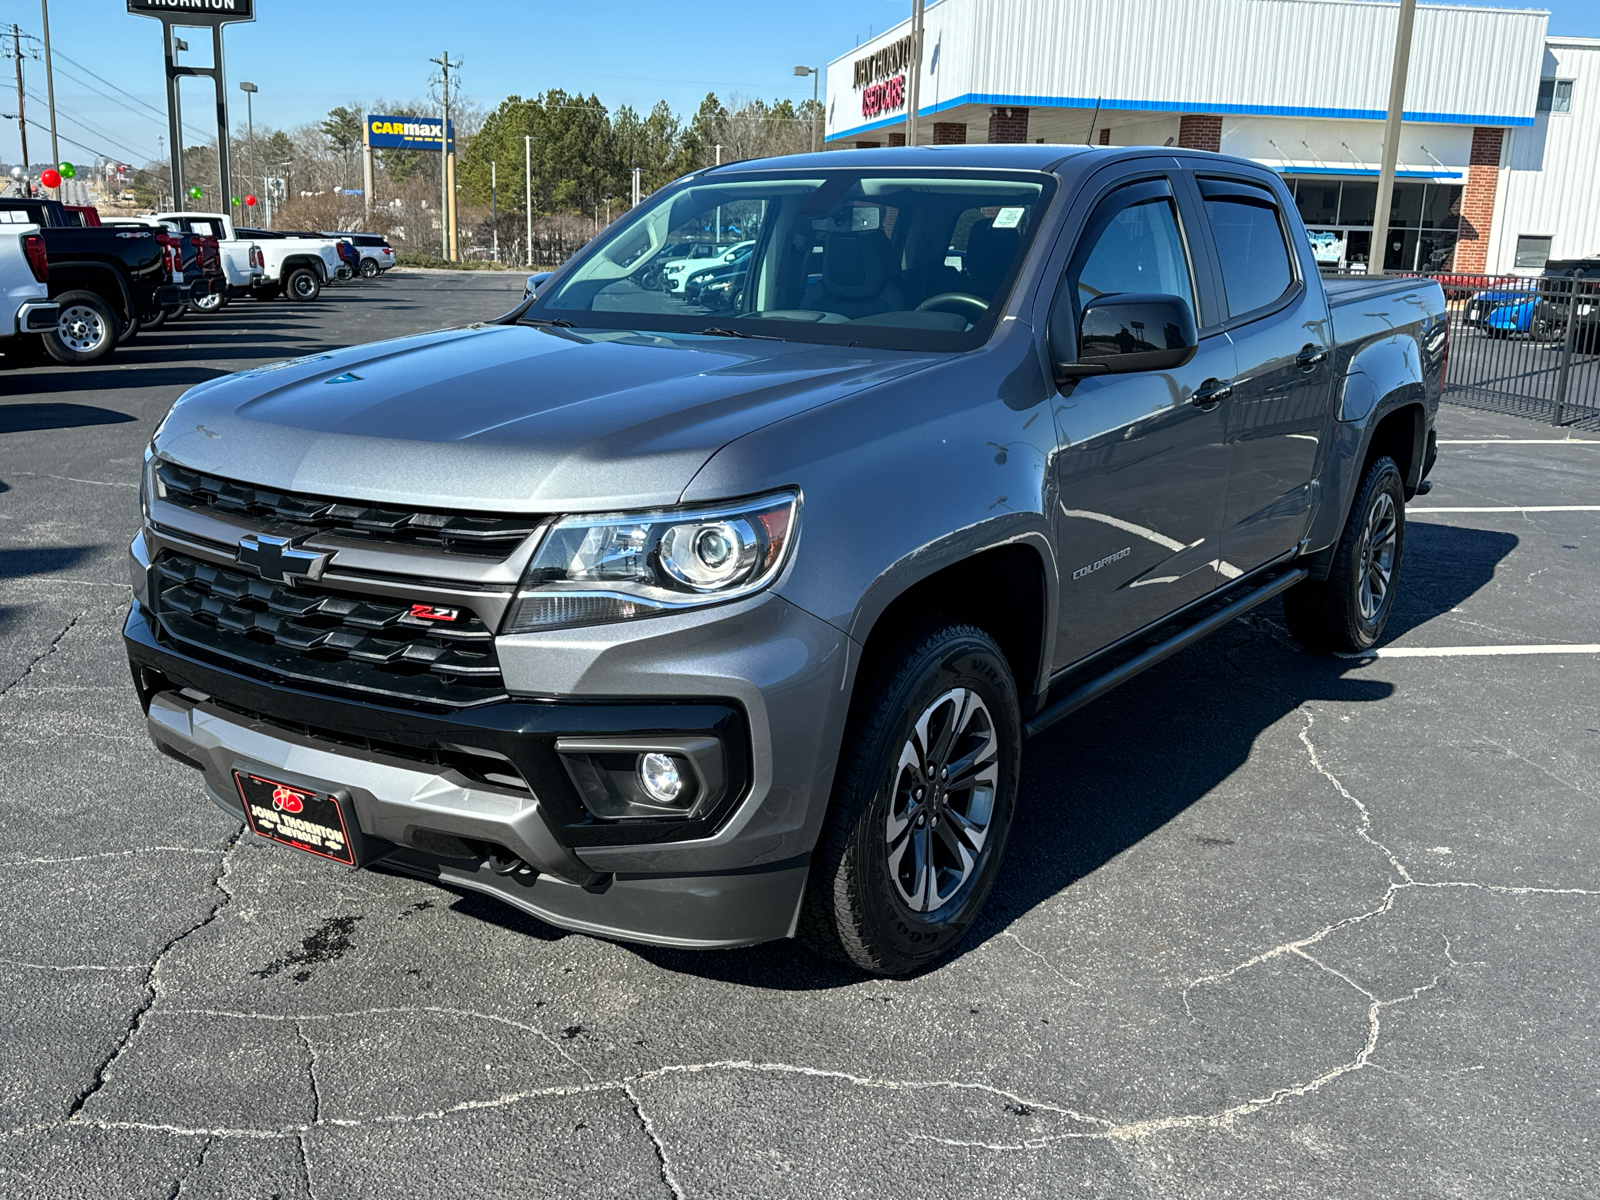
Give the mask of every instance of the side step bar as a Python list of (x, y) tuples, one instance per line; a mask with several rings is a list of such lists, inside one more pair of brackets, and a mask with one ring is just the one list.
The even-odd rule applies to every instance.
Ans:
[(1305, 568), (1293, 568), (1249, 592), (1203, 619), (1099, 676), (1080, 685), (1045, 707), (1024, 724), (1024, 738), (1032, 737), (1141, 672), (1206, 637), (1245, 613), (1287, 590), (1308, 577), (1309, 573)]

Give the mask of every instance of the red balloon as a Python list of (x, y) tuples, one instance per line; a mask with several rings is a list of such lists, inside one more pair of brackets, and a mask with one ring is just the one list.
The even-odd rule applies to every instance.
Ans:
[(52, 168), (47, 168), (40, 173), (40, 181), (42, 185), (48, 188), (58, 188), (62, 181), (62, 178), (58, 171)]
[(257, 203), (257, 198), (253, 195), (247, 195), (244, 199), (244, 203), (248, 206), (255, 206)]

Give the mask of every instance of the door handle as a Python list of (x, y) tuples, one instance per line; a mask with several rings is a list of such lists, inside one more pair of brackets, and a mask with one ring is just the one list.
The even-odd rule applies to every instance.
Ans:
[(1201, 386), (1190, 396), (1190, 402), (1203, 411), (1208, 411), (1232, 395), (1234, 390), (1232, 382), (1212, 378), (1204, 381)]
[(1295, 360), (1296, 364), (1303, 370), (1307, 370), (1327, 360), (1330, 352), (1325, 348), (1308, 344), (1301, 349)]

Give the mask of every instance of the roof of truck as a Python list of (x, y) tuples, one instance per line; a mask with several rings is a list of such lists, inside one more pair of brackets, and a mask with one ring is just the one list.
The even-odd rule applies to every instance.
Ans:
[(711, 173), (776, 169), (789, 170), (857, 168), (915, 167), (1045, 170), (1067, 158), (1089, 155), (1108, 155), (1128, 148), (1036, 143), (1021, 144), (978, 144), (852, 149), (845, 152), (834, 151), (745, 160), (710, 168)]

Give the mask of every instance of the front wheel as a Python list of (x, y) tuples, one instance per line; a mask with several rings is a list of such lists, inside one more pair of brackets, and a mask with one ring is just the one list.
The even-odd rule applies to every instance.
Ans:
[(1021, 719), (1015, 684), (1007, 660), (989, 634), (971, 626), (930, 623), (865, 670), (853, 705), (828, 816), (815, 852), (799, 934), (815, 950), (877, 975), (905, 975), (929, 964), (955, 947), (978, 916), (994, 881), (1014, 813), (1020, 763)]
[(292, 300), (303, 302), (313, 301), (320, 295), (321, 283), (315, 271), (309, 268), (303, 267), (295, 270), (290, 274), (285, 284), (285, 290)]
[(101, 360), (115, 349), (121, 332), (116, 316), (108, 303), (97, 293), (86, 290), (72, 290), (55, 298), (61, 309), (56, 329), (43, 335), (44, 349), (55, 361), (67, 365), (82, 365)]
[(1302, 646), (1318, 652), (1360, 652), (1376, 644), (1393, 610), (1402, 558), (1405, 528), (1403, 478), (1393, 458), (1383, 456), (1370, 463), (1335, 552), (1328, 577), (1322, 581), (1303, 581), (1285, 593), (1283, 603), (1289, 631)]
[(377, 277), (381, 273), (381, 269), (376, 259), (364, 258), (361, 262), (360, 274), (365, 279), (372, 279)]

